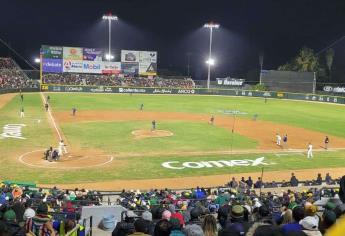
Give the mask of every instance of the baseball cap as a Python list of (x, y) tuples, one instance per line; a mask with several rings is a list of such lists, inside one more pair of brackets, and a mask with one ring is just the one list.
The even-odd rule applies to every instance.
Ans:
[(244, 208), (242, 206), (238, 205), (234, 205), (231, 210), (231, 213), (230, 214), (232, 218), (240, 218), (244, 216)]
[(15, 212), (11, 209), (9, 210), (8, 210), (4, 213), (3, 218), (4, 220), (8, 221), (12, 221), (16, 220), (16, 216)]
[(318, 219), (316, 217), (312, 216), (308, 216), (306, 217), (299, 222), (300, 226), (301, 224), (303, 228), (307, 230), (317, 231), (318, 229)]
[(142, 213), (142, 217), (143, 219), (148, 221), (152, 221), (152, 213), (148, 211), (146, 211)]

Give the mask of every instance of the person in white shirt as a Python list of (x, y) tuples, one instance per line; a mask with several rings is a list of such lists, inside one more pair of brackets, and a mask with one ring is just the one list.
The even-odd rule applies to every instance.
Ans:
[(276, 144), (280, 146), (281, 144), (281, 137), (277, 132), (276, 137)]
[(313, 157), (313, 155), (312, 151), (313, 147), (311, 143), (309, 143), (308, 146), (307, 157), (308, 159)]
[(66, 146), (63, 141), (62, 139), (59, 143), (59, 145), (58, 149), (59, 155), (60, 157), (64, 155), (62, 154), (67, 154), (68, 153), (66, 147)]

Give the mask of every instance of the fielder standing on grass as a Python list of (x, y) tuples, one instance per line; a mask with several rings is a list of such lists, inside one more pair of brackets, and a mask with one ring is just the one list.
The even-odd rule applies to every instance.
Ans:
[(24, 110), (23, 106), (20, 110), (20, 117), (23, 118), (25, 117)]
[(325, 150), (328, 150), (329, 139), (328, 136), (326, 136), (324, 142), (324, 146)]
[(310, 142), (308, 145), (307, 156), (308, 159), (313, 157), (313, 152), (312, 154), (313, 146)]
[(145, 104), (141, 104), (140, 107), (140, 111), (143, 111), (144, 105)]
[(73, 107), (72, 110), (72, 116), (75, 116), (76, 112), (77, 111), (75, 107)]
[(210, 119), (209, 124), (214, 125), (215, 116), (214, 118), (213, 114)]
[(152, 126), (151, 131), (155, 131), (156, 127), (156, 122), (154, 119), (152, 122)]

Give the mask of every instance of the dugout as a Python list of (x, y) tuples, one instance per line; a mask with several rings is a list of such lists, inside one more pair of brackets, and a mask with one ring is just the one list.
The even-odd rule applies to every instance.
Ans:
[(316, 80), (314, 77), (314, 72), (300, 72), (288, 71), (266, 70), (261, 70), (261, 82), (271, 91), (279, 91), (299, 93), (315, 93), (315, 88)]

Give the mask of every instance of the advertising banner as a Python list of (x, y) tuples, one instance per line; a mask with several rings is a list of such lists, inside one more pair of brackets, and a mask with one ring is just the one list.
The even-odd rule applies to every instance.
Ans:
[(41, 54), (43, 58), (54, 59), (62, 59), (63, 55), (63, 48), (58, 46), (52, 46), (42, 45), (41, 50)]
[(139, 62), (139, 51), (127, 50), (121, 50), (121, 62)]
[(83, 48), (83, 60), (92, 61), (102, 61), (103, 51), (102, 49), (88, 48)]
[(157, 52), (151, 51), (140, 51), (139, 54), (139, 74), (142, 75), (152, 76), (157, 74)]
[(53, 59), (43, 58), (42, 61), (42, 71), (45, 72), (58, 73), (62, 73), (63, 71), (63, 60), (61, 59)]
[(139, 74), (139, 63), (135, 62), (122, 62), (121, 65), (121, 70), (123, 74), (128, 75), (135, 76)]
[(103, 62), (93, 61), (83, 61), (83, 68), (82, 72), (85, 73), (90, 73), (101, 74), (102, 72), (102, 66)]
[(70, 72), (79, 73), (83, 73), (83, 61), (69, 60), (63, 60), (63, 72)]
[(232, 86), (243, 86), (245, 80), (243, 79), (238, 79), (227, 77), (225, 78), (216, 78), (217, 82), (217, 85)]
[(106, 74), (117, 74), (121, 73), (121, 62), (102, 62), (101, 67), (101, 73)]
[(83, 60), (83, 48), (77, 47), (63, 47), (63, 59), (70, 60)]

